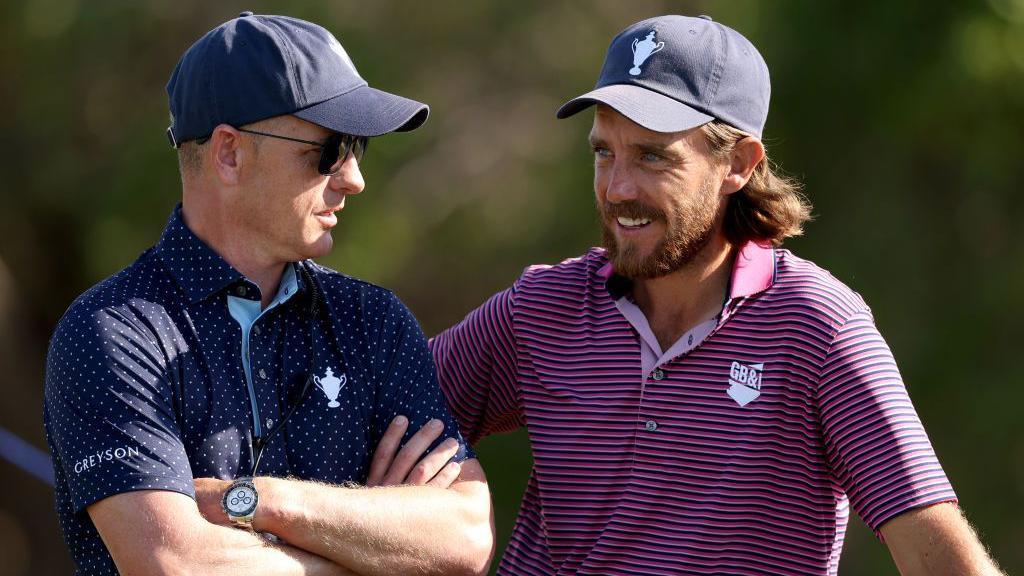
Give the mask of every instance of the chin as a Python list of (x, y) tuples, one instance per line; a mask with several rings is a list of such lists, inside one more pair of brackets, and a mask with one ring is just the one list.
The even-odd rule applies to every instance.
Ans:
[(300, 251), (302, 259), (312, 259), (324, 257), (330, 253), (333, 247), (333, 239), (329, 233), (325, 233), (320, 237), (305, 244)]

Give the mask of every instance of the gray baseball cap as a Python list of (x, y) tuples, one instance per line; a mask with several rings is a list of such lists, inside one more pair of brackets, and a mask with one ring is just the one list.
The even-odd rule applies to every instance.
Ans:
[(558, 110), (557, 118), (566, 118), (597, 103), (604, 103), (648, 130), (660, 132), (678, 132), (696, 127), (716, 119), (760, 138), (767, 117), (770, 95), (770, 81), (767, 65), (755, 47), (738, 32), (705, 16), (695, 17), (665, 15), (632, 24), (613, 39), (609, 48), (595, 89), (569, 101)]

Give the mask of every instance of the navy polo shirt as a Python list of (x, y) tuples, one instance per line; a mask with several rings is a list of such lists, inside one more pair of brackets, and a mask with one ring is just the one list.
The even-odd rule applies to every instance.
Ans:
[[(287, 294), (284, 281), (273, 306), (259, 314), (246, 330), (229, 308), (231, 299), (261, 300), (259, 289), (194, 235), (185, 224), (178, 206), (158, 243), (125, 269), (79, 296), (60, 321), (50, 345), (46, 370), (44, 421), (56, 476), (56, 506), (67, 544), (81, 574), (116, 574), (115, 566), (85, 508), (96, 501), (123, 492), (148, 489), (171, 490), (194, 497), (193, 477), (234, 478), (250, 474), (253, 458), (251, 437), (267, 434), (295, 403), (299, 408), (265, 448), (257, 474), (317, 480), (330, 483), (365, 482), (373, 450), (391, 420), (400, 413), (410, 418), (409, 436), (432, 418), (441, 419), (447, 428), (441, 438), (456, 437), (461, 445), (458, 461), (472, 456), (443, 402), (423, 333), (409, 310), (389, 291), (307, 261), (295, 263), (286, 278), (294, 294)], [(299, 398), (308, 374), (314, 378), (306, 396)]]

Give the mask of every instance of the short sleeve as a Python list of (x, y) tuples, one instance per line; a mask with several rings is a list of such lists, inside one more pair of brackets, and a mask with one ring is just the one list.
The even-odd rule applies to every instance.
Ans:
[(385, 409), (378, 410), (374, 425), (376, 438), (380, 438), (395, 416), (402, 415), (409, 419), (409, 427), (402, 444), (431, 419), (440, 419), (445, 425), (444, 433), (430, 446), (431, 450), (450, 436), (459, 442), (459, 452), (451, 459), (460, 462), (476, 456), (461, 433), (445, 402), (437, 381), (436, 373), (423, 332), (413, 314), (397, 297), (389, 293), (390, 301), (386, 312), (383, 334), (378, 352), (383, 358), (381, 364), (387, 367), (382, 379), (383, 393), (381, 397), (386, 404)]
[(145, 326), (116, 310), (76, 311), (73, 307), (58, 326), (49, 348), (46, 370), (44, 419), (55, 464), (66, 477), (75, 512), (79, 512), (92, 503), (122, 492), (151, 489), (176, 491), (194, 497), (193, 478), (174, 413), (167, 359)]
[(853, 314), (837, 331), (828, 351), (818, 392), (821, 422), (828, 456), (835, 481), (846, 492), (855, 511), (876, 532), (885, 521), (913, 508), (957, 499), (909, 397), (890, 349), (878, 331), (869, 312)]
[(442, 388), (463, 431), (473, 444), (491, 433), (512, 431), (525, 425), (516, 379), (517, 370), (513, 326), (513, 310), (516, 288), (514, 286), (493, 296), (459, 323), (431, 340), (431, 349)]

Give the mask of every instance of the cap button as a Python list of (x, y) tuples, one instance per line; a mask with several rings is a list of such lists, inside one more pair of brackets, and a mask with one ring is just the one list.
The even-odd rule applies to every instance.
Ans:
[(247, 17), (252, 16), (254, 15), (252, 11), (244, 11), (239, 14), (239, 17)]
[(697, 18), (704, 19), (709, 21), (713, 21), (711, 17), (706, 15), (701, 15)]

